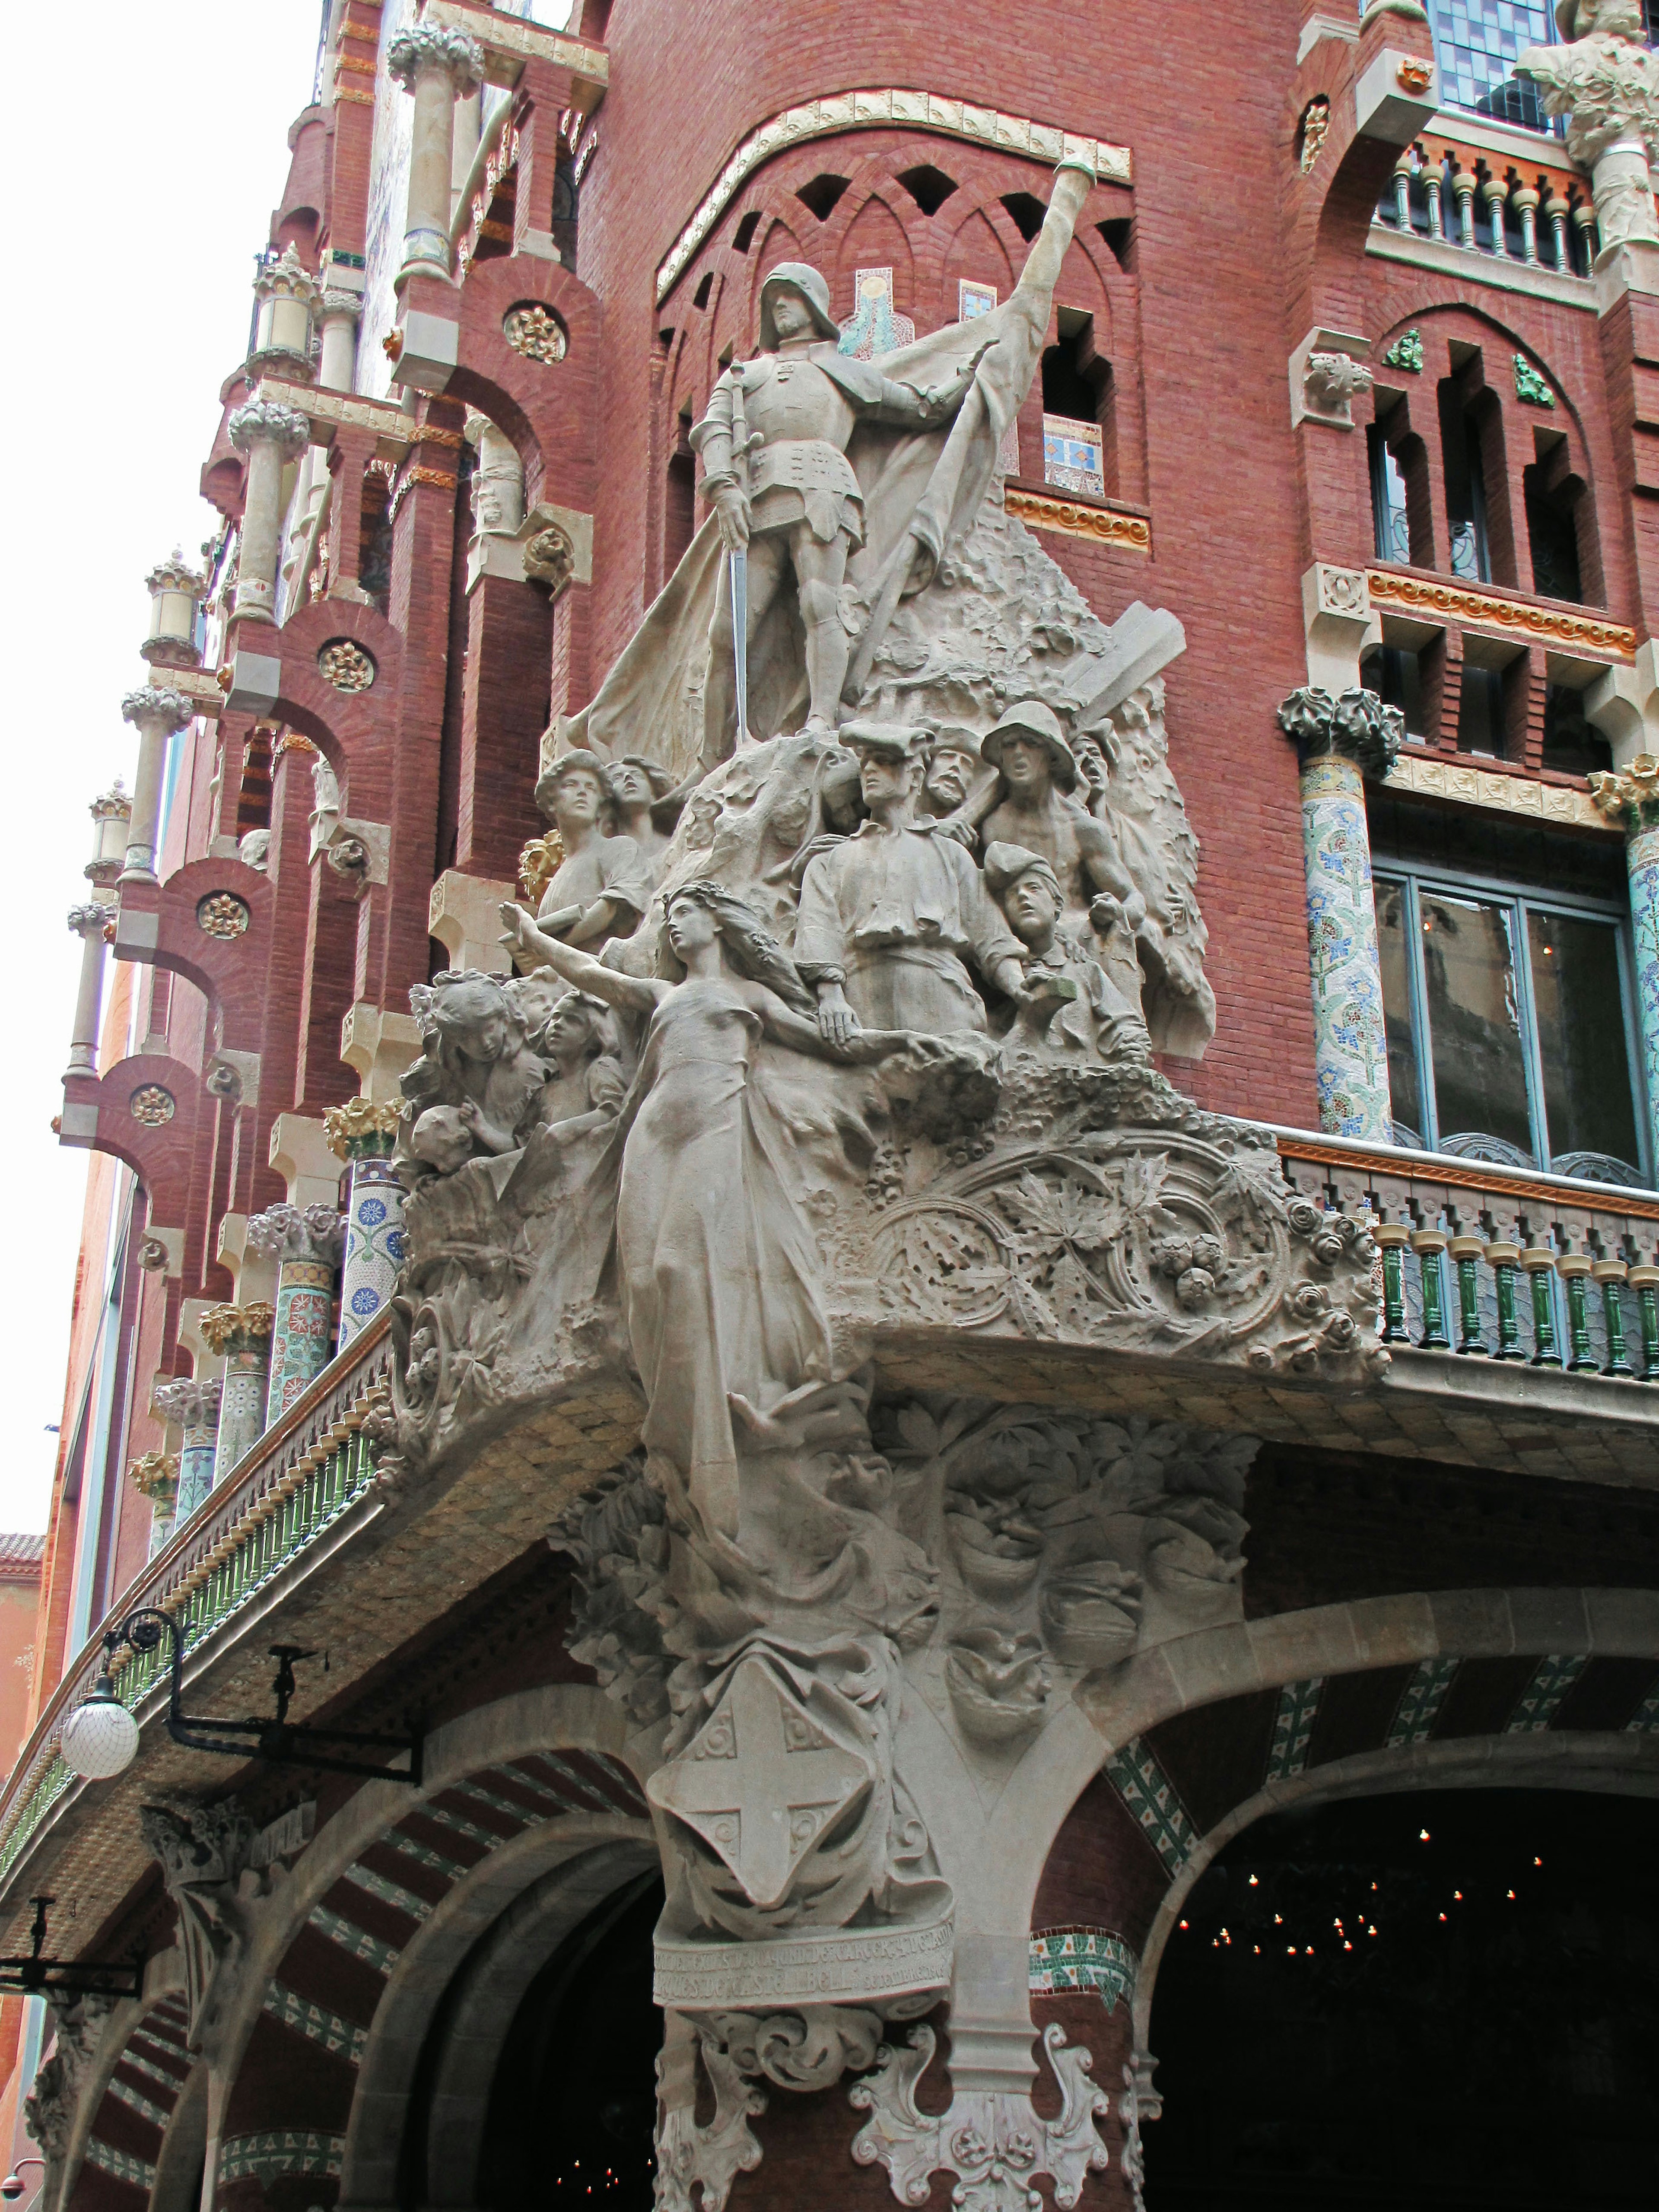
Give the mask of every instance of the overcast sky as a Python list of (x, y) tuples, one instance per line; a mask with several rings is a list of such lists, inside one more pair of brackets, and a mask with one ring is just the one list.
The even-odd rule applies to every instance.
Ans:
[(149, 623), (143, 573), (177, 543), (193, 555), (215, 523), (196, 486), (217, 418), (217, 391), (246, 347), (252, 264), (287, 175), (287, 128), (308, 101), (319, 30), (319, 0), (168, 0), (161, 9), (98, 0), (78, 14), (73, 102), (38, 96), (14, 102), (0, 150), (14, 228), (0, 379), (13, 489), (1, 542), (10, 708), (5, 757), (8, 881), (13, 949), (3, 996), (12, 1071), (0, 1086), (0, 1157), (6, 1169), (7, 1264), (0, 1273), (5, 1386), (0, 1398), (0, 1529), (44, 1528), (60, 1416), (71, 1289), (88, 1155), (59, 1149), (48, 1125), (60, 1106), (80, 957), (64, 915), (87, 892), (82, 872), (91, 848), (88, 802), (118, 773), (132, 786), (137, 734), (119, 719), (119, 698), (146, 673), (137, 652)]

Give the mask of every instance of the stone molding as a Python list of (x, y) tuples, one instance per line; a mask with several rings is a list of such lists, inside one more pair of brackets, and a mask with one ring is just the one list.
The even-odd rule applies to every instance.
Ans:
[(1419, 753), (1401, 751), (1387, 779), (1393, 787), (1509, 813), (1537, 816), (1547, 821), (1577, 827), (1607, 829), (1609, 825), (1588, 793), (1576, 788), (1544, 783), (1535, 779), (1472, 766), (1464, 758), (1428, 758)]
[(1594, 313), (1597, 307), (1593, 280), (1481, 251), (1472, 252), (1449, 240), (1402, 234), (1382, 222), (1372, 221), (1366, 240), (1366, 254), (1453, 277), (1460, 283), (1480, 284)]
[(1637, 635), (1629, 626), (1509, 598), (1462, 585), (1440, 583), (1375, 566), (1368, 571), (1371, 599), (1378, 605), (1498, 630), (1530, 641), (1630, 659), (1636, 652)]
[(914, 127), (1050, 164), (1078, 157), (1091, 161), (1099, 180), (1129, 185), (1133, 181), (1131, 150), (953, 97), (918, 90), (888, 88), (854, 90), (812, 100), (775, 114), (743, 140), (658, 268), (655, 297), (660, 305), (747, 177), (777, 153), (807, 140), (860, 128)]
[(1150, 555), (1152, 549), (1151, 519), (1061, 495), (1008, 484), (1005, 486), (1004, 502), (1006, 513), (1028, 525)]

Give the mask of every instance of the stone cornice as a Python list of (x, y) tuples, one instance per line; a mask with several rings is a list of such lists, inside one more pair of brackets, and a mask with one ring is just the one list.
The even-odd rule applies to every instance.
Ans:
[(1133, 181), (1131, 150), (949, 96), (914, 89), (888, 88), (848, 91), (808, 100), (774, 116), (742, 140), (658, 269), (656, 298), (662, 302), (745, 179), (770, 157), (791, 146), (817, 137), (861, 128), (908, 127), (938, 133), (1054, 165), (1065, 157), (1090, 159), (1100, 180), (1127, 185)]
[(1371, 599), (1376, 605), (1500, 631), (1530, 641), (1630, 659), (1634, 656), (1638, 639), (1632, 628), (1589, 616), (1574, 614), (1563, 608), (1513, 599), (1460, 584), (1438, 582), (1374, 567), (1368, 571)]

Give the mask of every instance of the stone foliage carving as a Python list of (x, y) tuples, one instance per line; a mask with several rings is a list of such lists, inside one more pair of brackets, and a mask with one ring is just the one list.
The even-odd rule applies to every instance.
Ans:
[(186, 1430), (210, 1427), (217, 1422), (222, 1384), (218, 1377), (202, 1379), (187, 1377), (158, 1382), (152, 1393), (153, 1407), (167, 1420)]
[(50, 2202), (56, 2197), (56, 2181), (69, 2148), (79, 2100), (94, 2065), (98, 2045), (115, 2001), (109, 1997), (88, 1995), (67, 2002), (49, 1993), (54, 2023), (54, 2048), (36, 2075), (32, 2092), (23, 2100), (26, 2131), (40, 2146), (49, 2167), (42, 2185), (42, 2197)]
[(156, 1806), (140, 1808), (140, 1825), (146, 1845), (161, 1864), (164, 1883), (178, 1914), (178, 1941), (185, 1959), (189, 2048), (210, 2051), (226, 2008), (228, 1991), (252, 1929), (251, 1905), (265, 1887), (265, 1879), (248, 1872), (256, 1826), (233, 1799), (183, 1814)]
[(246, 453), (256, 441), (267, 441), (289, 456), (304, 449), (310, 442), (310, 427), (308, 416), (278, 400), (254, 399), (234, 410), (228, 417), (228, 428), (233, 447)]
[(1054, 2119), (1040, 2119), (1025, 2097), (959, 2090), (944, 2115), (924, 2114), (916, 2102), (915, 2089), (933, 2056), (937, 2039), (927, 2026), (912, 2029), (906, 2047), (881, 2046), (873, 2075), (853, 2087), (851, 2102), (871, 2115), (853, 2140), (853, 2156), (860, 2164), (881, 2163), (887, 2169), (894, 2196), (904, 2205), (917, 2205), (928, 2198), (932, 2172), (942, 2169), (957, 2179), (951, 2200), (960, 2212), (1030, 2212), (1043, 2200), (1032, 2185), (1039, 2176), (1052, 2179), (1055, 2202), (1064, 2209), (1076, 2205), (1089, 2172), (1106, 2169), (1109, 2157), (1095, 2121), (1110, 2112), (1110, 2100), (1089, 2078), (1091, 2059), (1088, 2051), (1068, 2047), (1059, 2024), (1050, 2023), (1041, 2039), (1061, 2092), (1061, 2111)]
[(158, 1085), (142, 1085), (132, 1093), (129, 1101), (129, 1112), (133, 1119), (148, 1127), (161, 1127), (171, 1121), (176, 1111), (176, 1099), (166, 1088)]
[(565, 332), (556, 316), (540, 303), (531, 302), (514, 307), (503, 319), (502, 332), (509, 347), (530, 361), (546, 365), (562, 362), (568, 348)]
[(423, 23), (403, 27), (395, 33), (386, 49), (387, 69), (393, 81), (411, 90), (421, 76), (428, 71), (441, 71), (448, 76), (454, 98), (469, 96), (484, 79), (485, 57), (480, 44), (465, 32)]
[(245, 902), (227, 891), (210, 895), (198, 902), (197, 911), (198, 925), (204, 933), (226, 941), (233, 940), (245, 934), (251, 924), (251, 912)]
[(1312, 418), (1351, 426), (1352, 401), (1371, 387), (1375, 373), (1370, 365), (1343, 353), (1317, 351), (1310, 355), (1304, 371), (1304, 394), (1306, 413)]
[(337, 639), (324, 646), (318, 654), (318, 668), (324, 679), (342, 693), (354, 694), (371, 689), (377, 673), (374, 659), (351, 639)]
[(1390, 773), (1405, 738), (1405, 720), (1400, 709), (1384, 706), (1376, 693), (1359, 688), (1335, 696), (1319, 687), (1307, 687), (1290, 694), (1279, 710), (1279, 726), (1296, 744), (1304, 762), (1335, 753), (1353, 761), (1364, 773), (1382, 780)]
[(311, 1204), (302, 1208), (283, 1202), (249, 1219), (246, 1230), (247, 1248), (265, 1257), (337, 1265), (343, 1247), (344, 1224), (334, 1208), (325, 1203)]
[(195, 708), (187, 696), (168, 686), (145, 684), (125, 695), (120, 704), (123, 718), (143, 730), (152, 728), (166, 737), (185, 726), (194, 716)]

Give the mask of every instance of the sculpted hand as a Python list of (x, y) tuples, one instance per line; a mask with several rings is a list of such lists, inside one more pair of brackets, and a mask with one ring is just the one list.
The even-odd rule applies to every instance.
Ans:
[(827, 984), (821, 988), (817, 1018), (820, 1035), (825, 1042), (838, 1047), (845, 1047), (858, 1032), (860, 1026), (857, 1015), (848, 1002), (840, 984)]
[(748, 501), (742, 491), (733, 485), (726, 485), (714, 494), (714, 505), (720, 534), (723, 545), (730, 551), (746, 550), (750, 537)]

